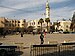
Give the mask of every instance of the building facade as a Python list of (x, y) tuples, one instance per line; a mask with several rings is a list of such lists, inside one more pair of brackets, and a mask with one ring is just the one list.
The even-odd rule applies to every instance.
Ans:
[(0, 20), (0, 28), (2, 28), (6, 30), (15, 30), (21, 28), (26, 28), (27, 27), (26, 20), (24, 19), (18, 20), (5, 18), (6, 17), (1, 17)]
[(0, 17), (0, 28), (6, 27), (5, 26), (5, 18), (4, 17)]
[(19, 24), (20, 28), (26, 28), (27, 27), (26, 23), (27, 24), (25, 19), (23, 19), (19, 20), (20, 23)]
[(56, 23), (60, 24), (58, 25), (59, 26), (55, 25), (55, 29), (56, 29), (60, 30), (64, 32), (69, 31), (70, 33), (70, 29), (71, 21), (59, 21)]
[(19, 20), (9, 19), (10, 25), (10, 30), (16, 30), (14, 29), (21, 27), (19, 25), (20, 21)]
[[(28, 26), (26, 27), (33, 26), (33, 28), (37, 30), (37, 29), (41, 28), (41, 24), (39, 22), (40, 19), (34, 19), (36, 20), (32, 20), (28, 21)], [(47, 31), (47, 22), (46, 24), (45, 19), (43, 19), (44, 21), (42, 24), (42, 30), (43, 30)], [(48, 24), (49, 27), (51, 25), (49, 24)]]
[(0, 28), (9, 28), (10, 27), (10, 23), (8, 19), (9, 18), (1, 17), (0, 18)]

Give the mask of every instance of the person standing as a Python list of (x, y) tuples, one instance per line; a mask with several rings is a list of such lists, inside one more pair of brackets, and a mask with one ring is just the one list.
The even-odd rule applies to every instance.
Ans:
[(44, 32), (44, 36), (46, 39), (46, 32)]
[(23, 37), (23, 32), (21, 32), (21, 37)]
[(44, 39), (43, 41), (44, 36), (42, 32), (40, 36), (41, 44), (45, 43), (44, 42)]
[(4, 31), (3, 33), (3, 37), (4, 39), (6, 35), (6, 31)]

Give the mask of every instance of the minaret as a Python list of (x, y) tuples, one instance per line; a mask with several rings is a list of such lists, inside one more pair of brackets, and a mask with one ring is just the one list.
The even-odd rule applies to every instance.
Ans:
[(50, 18), (50, 9), (49, 5), (48, 0), (47, 0), (46, 5), (46, 18)]

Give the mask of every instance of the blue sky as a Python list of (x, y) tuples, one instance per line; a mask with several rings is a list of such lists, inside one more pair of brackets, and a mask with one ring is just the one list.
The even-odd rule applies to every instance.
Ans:
[[(29, 20), (36, 19), (45, 18), (45, 15), (41, 15), (45, 13), (45, 10), (46, 0), (0, 0), (0, 17), (6, 17), (10, 19), (24, 19)], [(60, 20), (64, 18), (67, 19), (71, 19), (73, 14), (75, 10), (75, 0), (58, 0), (60, 1), (56, 0), (49, 0), (50, 12), (51, 13), (50, 16), (52, 22), (58, 20)]]

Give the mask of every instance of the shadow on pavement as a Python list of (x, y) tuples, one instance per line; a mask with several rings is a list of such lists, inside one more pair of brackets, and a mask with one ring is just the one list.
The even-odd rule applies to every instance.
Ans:
[(24, 53), (21, 51), (16, 51), (15, 54), (16, 52), (16, 56), (22, 55)]

